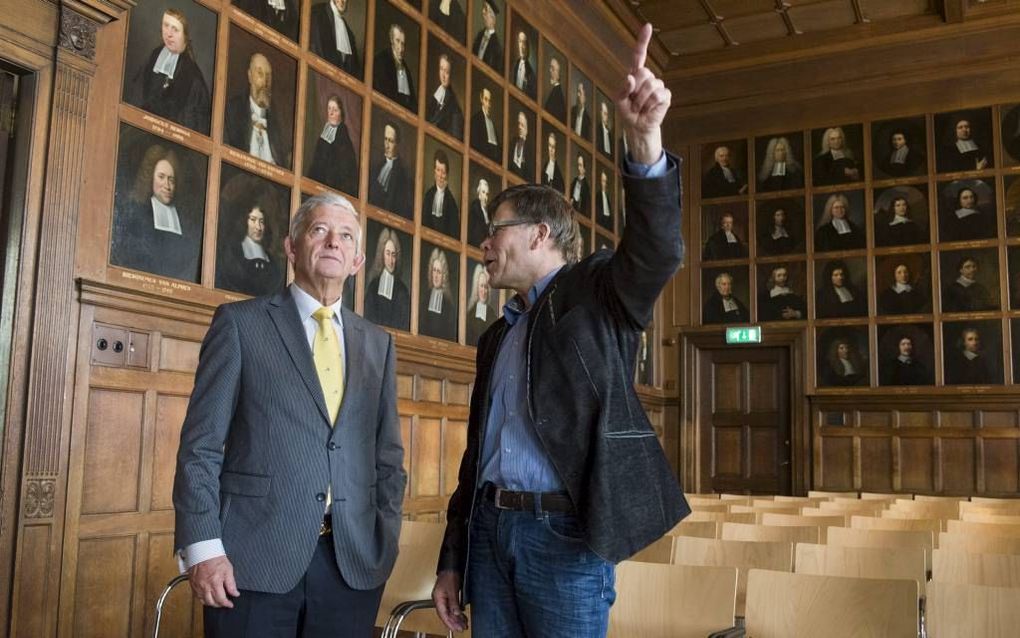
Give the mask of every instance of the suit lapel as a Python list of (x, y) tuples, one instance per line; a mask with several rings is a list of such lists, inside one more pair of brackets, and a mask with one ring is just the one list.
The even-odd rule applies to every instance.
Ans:
[(356, 410), (356, 405), (362, 391), (361, 384), (362, 374), (355, 374), (351, 372), (363, 370), (366, 355), (364, 329), (360, 322), (360, 318), (346, 308), (342, 309), (345, 360), (344, 365), (344, 390), (342, 403), (337, 421), (337, 426), (343, 424), (346, 416), (351, 410)]
[(268, 311), (298, 373), (327, 424), (331, 426), (320, 382), (316, 373), (311, 351), (295, 304), (288, 289), (279, 293), (271, 300)]

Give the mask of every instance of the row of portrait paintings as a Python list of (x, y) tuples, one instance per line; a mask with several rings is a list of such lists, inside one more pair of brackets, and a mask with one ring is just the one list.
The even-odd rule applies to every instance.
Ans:
[[(503, 131), (504, 84), (475, 68), (470, 105), (466, 95), (467, 64), (464, 55), (433, 34), (427, 37), (425, 90), (419, 101), (419, 56), (424, 43), (420, 23), (385, 0), (377, 0), (376, 6), (372, 87), (389, 100), (461, 141), (469, 130), (472, 148), (499, 164), (506, 153), (506, 166), (527, 181), (535, 181), (538, 171), (536, 111), (512, 96), (507, 107), (509, 130)], [(218, 13), (191, 0), (170, 0), (157, 4), (142, 4), (131, 11), (122, 97), (126, 103), (209, 136)], [(238, 25), (231, 24), (227, 69), (227, 96), (222, 141), (269, 163), (289, 169), (293, 166), (297, 60)], [(581, 71), (571, 66), (569, 89), (565, 92), (560, 80), (568, 65), (562, 54), (544, 39), (546, 64), (542, 104), (547, 114), (593, 145), (610, 164), (623, 140), (615, 135), (613, 101)], [(364, 0), (323, 0), (311, 3), (310, 51), (359, 80), (363, 79), (366, 12)], [(306, 102), (306, 135), (327, 140), (335, 157), (345, 161), (346, 175), (358, 173), (348, 164), (358, 158), (362, 91), (350, 91), (310, 70), (309, 84), (319, 89)], [(510, 23), (515, 45), (505, 79), (531, 99), (537, 99), (537, 31), (515, 12)], [(504, 22), (496, 17), (505, 11), (504, 0), (486, 0), (475, 3), (477, 33), (471, 49), (474, 57), (502, 73)], [(237, 0), (234, 5), (293, 40), (300, 10), (295, 0)], [(430, 0), (430, 14), (443, 29), (463, 30), (463, 0)], [(311, 166), (306, 157), (305, 175), (356, 196), (342, 175), (327, 175), (328, 168)], [(335, 94), (338, 113), (330, 111), (327, 101)]]
[[(125, 124), (121, 128), (110, 260), (115, 265), (193, 282), (200, 281), (206, 204), (204, 187), (210, 170), (207, 156)], [(217, 217), (215, 287), (252, 296), (270, 293), (283, 287), (288, 270), (283, 241), (288, 232), (291, 189), (225, 162), (220, 169), (219, 206)], [(375, 323), (410, 331), (411, 267), (401, 256), (411, 254), (412, 235), (369, 220), (366, 241), (370, 266), (366, 275), (365, 314)], [(459, 253), (423, 242), (418, 333), (457, 342)], [(450, 160), (443, 154), (442, 145), (428, 140), (425, 148), (434, 154), (435, 183), (425, 194), (422, 215), (423, 226), (459, 234), (461, 226), (456, 206), (438, 205), (437, 187), (460, 193), (460, 159), (449, 176), (445, 170)], [(483, 326), (496, 318), (496, 295), (488, 290), (487, 277), (479, 264), (468, 259), (470, 279), (466, 342), (473, 345)], [(476, 185), (467, 227), (472, 243), (480, 244), (487, 234), (489, 199), (503, 187), (499, 176), (473, 163), (470, 173)], [(614, 240), (599, 233), (598, 248), (613, 248)], [(592, 250), (591, 238), (585, 238), (584, 254)], [(444, 201), (455, 200), (450, 192)], [(451, 228), (442, 226), (452, 219)]]
[[(805, 184), (805, 163), (804, 134), (795, 131), (778, 135), (755, 137), (754, 156), (749, 155), (747, 141), (739, 139), (707, 144), (701, 147), (701, 199), (746, 195), (752, 183), (757, 193), (801, 189)], [(993, 108), (983, 107), (934, 115), (935, 169), (939, 174), (990, 169), (996, 166), (993, 144)], [(870, 125), (871, 143), (871, 175), (877, 180), (927, 175), (929, 150), (925, 115), (874, 122)], [(864, 152), (864, 124), (848, 124), (814, 129), (810, 132), (812, 181), (814, 186), (827, 186), (864, 181), (867, 165)], [(1004, 153), (998, 164), (1010, 166), (1020, 164), (1020, 104), (1001, 107), (1001, 140)], [(754, 168), (748, 178), (748, 165)]]
[[(815, 285), (809, 288), (806, 262), (764, 263), (756, 265), (757, 312), (752, 316), (750, 303), (749, 266), (705, 268), (702, 272), (702, 324), (713, 324), (801, 320), (810, 318), (808, 298), (813, 298), (813, 317), (819, 319), (837, 319), (869, 316), (869, 286), (866, 260), (862, 257), (815, 261)], [(1002, 305), (998, 249), (994, 248), (940, 251), (938, 264), (939, 286), (933, 282), (929, 253), (905, 253), (875, 257), (875, 314), (882, 316), (932, 314), (936, 300), (941, 313), (968, 313), (1000, 310)], [(1008, 252), (1008, 271), (1011, 275), (1007, 291), (1009, 310), (1020, 310), (1020, 247), (1009, 247)]]
[[(1000, 385), (1004, 383), (1002, 323), (998, 320), (947, 321), (941, 325), (942, 360), (942, 384), (947, 385)], [(930, 386), (935, 384), (936, 358), (934, 329), (930, 322), (877, 326), (877, 386)], [(868, 326), (839, 326), (819, 329), (817, 340), (817, 387), (866, 387), (872, 385)], [(1020, 383), (1020, 319), (1012, 319), (1009, 323), (1012, 345), (1011, 351), (1013, 375), (1012, 383)]]
[[(756, 202), (753, 222), (746, 202), (702, 206), (702, 261), (741, 259), (750, 257), (752, 241), (756, 257), (807, 253), (807, 237), (811, 236), (813, 252), (829, 252), (862, 249), (869, 245), (881, 248), (931, 244), (933, 240), (928, 185), (923, 183), (890, 187), (874, 192), (872, 232), (868, 233), (863, 189), (814, 195), (810, 225), (806, 227), (804, 198), (765, 199)], [(968, 241), (994, 239), (999, 236), (998, 209), (994, 182), (978, 179), (962, 179), (937, 183), (938, 198), (936, 210), (937, 239), (941, 242)], [(1020, 175), (1005, 176), (1004, 229), (1008, 237), (1020, 236)]]

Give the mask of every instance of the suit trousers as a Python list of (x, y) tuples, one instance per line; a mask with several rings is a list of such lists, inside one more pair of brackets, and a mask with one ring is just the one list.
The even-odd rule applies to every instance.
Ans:
[(344, 580), (336, 563), (332, 535), (321, 536), (311, 562), (305, 574), (291, 591), (281, 594), (242, 590), (239, 597), (232, 599), (234, 609), (204, 607), (205, 638), (371, 638), (383, 591), (384, 585), (371, 590), (357, 590), (350, 588)]

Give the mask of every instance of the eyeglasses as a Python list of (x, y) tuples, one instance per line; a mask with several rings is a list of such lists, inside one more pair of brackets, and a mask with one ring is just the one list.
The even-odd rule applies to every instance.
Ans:
[(509, 219), (511, 220), (497, 221), (490, 221), (487, 226), (488, 238), (492, 238), (500, 229), (508, 227), (535, 223), (526, 219)]

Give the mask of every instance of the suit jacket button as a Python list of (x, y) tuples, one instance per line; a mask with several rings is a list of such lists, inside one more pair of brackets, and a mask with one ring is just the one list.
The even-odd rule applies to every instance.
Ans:
[(328, 445), (328, 449), (331, 451), (335, 450), (337, 447), (336, 443), (331, 441)]
[(315, 495), (316, 500), (320, 502), (324, 502), (326, 498), (325, 494), (320, 492)]

